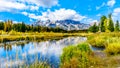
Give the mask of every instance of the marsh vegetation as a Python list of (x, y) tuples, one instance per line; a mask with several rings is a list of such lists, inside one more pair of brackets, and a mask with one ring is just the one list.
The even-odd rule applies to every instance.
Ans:
[(90, 30), (78, 30), (68, 31), (58, 28), (51, 28), (39, 26), (31, 25), (24, 24), (24, 22), (15, 24), (11, 21), (9, 20), (4, 22), (0, 22), (0, 47), (0, 52), (1, 50), (0, 57), (0, 66), (3, 67), (13, 67), (38, 68), (84, 68), (111, 68), (120, 67), (120, 36), (119, 21), (116, 21), (115, 25), (112, 19), (112, 15), (110, 14), (109, 13), (108, 17), (104, 16), (101, 17), (100, 22), (99, 24), (95, 23), (88, 29)]

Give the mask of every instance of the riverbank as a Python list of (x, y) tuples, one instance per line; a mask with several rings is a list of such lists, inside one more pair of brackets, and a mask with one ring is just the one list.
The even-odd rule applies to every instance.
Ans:
[(104, 51), (108, 54), (113, 55), (120, 54), (120, 33), (118, 32), (112, 32), (110, 33), (96, 33), (92, 35), (88, 36), (88, 41), (86, 41), (92, 45), (92, 46), (100, 48), (105, 48), (105, 50)]
[[(19, 39), (21, 37), (26, 37), (23, 40), (28, 40), (35, 41), (38, 39), (39, 40), (43, 40), (47, 39), (49, 40), (51, 38), (56, 39), (54, 38), (59, 38), (71, 36), (84, 36), (88, 37), (88, 40), (87, 42), (83, 43), (80, 43), (80, 44), (76, 42), (78, 45), (72, 46), (68, 46), (63, 49), (63, 52), (61, 58), (60, 68), (71, 68), (69, 67), (76, 68), (89, 68), (87, 67), (92, 68), (115, 68), (120, 67), (119, 64), (120, 66), (120, 57), (119, 53), (115, 53), (113, 51), (115, 51), (115, 52), (119, 50), (118, 47), (114, 46), (116, 48), (112, 48), (112, 47), (108, 50), (111, 51), (109, 52), (106, 51), (106, 50), (108, 47), (109, 46), (113, 46), (113, 42), (114, 43), (118, 42), (119, 45), (119, 41), (118, 40), (120, 36), (119, 37), (119, 33), (98, 33), (92, 34), (94, 33), (87, 33), (89, 34), (85, 33), (52, 33), (54, 32), (47, 33), (43, 32), (45, 33), (22, 33), (16, 32), (18, 33), (13, 33), (9, 34), (11, 33), (4, 34), (3, 38), (4, 37), (14, 37), (18, 36), (18, 39), (18, 40), (22, 40), (23, 39)], [(91, 45), (92, 44), (97, 44), (97, 46), (93, 45), (92, 46), (100, 48), (104, 46), (100, 46), (100, 44), (101, 44), (105, 43), (100, 41), (100, 40), (104, 40), (110, 43), (106, 45), (104, 45), (105, 50), (104, 50), (102, 51), (92, 51), (90, 47), (89, 49), (89, 44), (88, 42), (90, 42)], [(35, 68), (39, 67), (43, 67), (48, 66), (45, 68), (48, 68), (53, 65), (47, 64), (46, 61), (44, 65), (44, 62), (42, 63), (40, 63), (36, 61), (36, 62), (32, 64), (29, 66), (30, 65), (25, 65), (25, 67), (32, 67), (30, 68), (35, 67)], [(28, 50), (31, 55), (31, 51), (33, 55), (34, 53), (34, 51), (35, 53), (38, 48), (38, 51), (47, 47), (44, 46), (47, 44), (41, 44), (35, 43), (38, 45), (35, 45), (36, 49), (32, 48), (30, 52), (30, 50)], [(52, 45), (51, 47), (52, 44), (48, 45), (46, 45), (50, 48), (50, 47), (56, 49), (53, 53), (53, 54), (55, 53), (59, 54), (56, 52), (58, 51), (60, 52), (59, 48), (61, 48), (60, 46), (62, 44), (59, 44), (59, 45), (58, 47), (55, 41), (55, 43), (51, 42), (52, 43), (53, 43), (53, 47)], [(24, 47), (29, 47), (31, 45), (35, 46), (32, 44), (28, 44), (28, 46), (27, 45), (17, 46), (18, 48), (22, 47), (22, 49), (26, 49)], [(68, 41), (72, 43), (73, 43), (73, 38), (71, 38), (71, 42), (70, 39), (69, 37), (69, 40), (66, 41), (66, 38), (63, 42), (60, 43), (69, 43), (67, 41)], [(12, 46), (4, 46), (4, 50), (5, 49), (9, 51), (11, 48), (12, 50)], [(42, 52), (46, 53), (45, 52), (47, 49), (46, 50), (42, 51)], [(22, 41), (19, 43), (24, 44)], [(111, 52), (112, 52), (115, 54), (110, 55), (112, 54), (110, 52)], [(92, 41), (94, 40), (94, 42), (92, 42), (89, 41), (93, 40)], [(38, 58), (37, 55), (35, 59)], [(77, 37), (74, 38), (77, 39)], [(52, 50), (50, 49), (48, 49), (48, 50)], [(42, 47), (44, 48), (39, 48)], [(52, 51), (47, 51), (50, 52)], [(81, 40), (83, 40), (82, 38)], [(27, 43), (26, 41), (25, 43)], [(47, 41), (46, 43), (48, 43)], [(99, 45), (98, 44), (99, 41)], [(112, 45), (109, 45), (110, 44)], [(16, 49), (16, 46), (15, 47)], [(55, 46), (57, 47), (54, 47)], [(16, 50), (15, 51), (16, 53)]]
[[(61, 68), (71, 68), (69, 67), (76, 68), (89, 68), (87, 67), (92, 68), (119, 68), (120, 66), (120, 33), (118, 32), (112, 32), (110, 33), (95, 33), (88, 36), (87, 35), (88, 40), (85, 43), (81, 44), (76, 45), (78, 46), (73, 46), (67, 47), (63, 49), (63, 53), (61, 57), (62, 58), (61, 61)], [(101, 51), (101, 50), (90, 51), (89, 47), (86, 47), (90, 45), (89, 44), (94, 47), (99, 48), (103, 48), (105, 49)], [(86, 51), (90, 52), (89, 55)]]
[(120, 66), (120, 55), (108, 55), (103, 51), (91, 51), (91, 50), (88, 43), (81, 43), (83, 44), (79, 44), (76, 46), (70, 46), (63, 49), (63, 53), (61, 57), (61, 61), (60, 68), (119, 68)]
[(75, 36), (87, 36), (93, 34), (91, 33), (86, 34), (88, 33), (60, 33), (46, 32), (41, 33), (35, 32), (29, 32), (25, 33), (21, 32), (10, 31), (12, 32), (7, 33), (9, 32), (1, 32), (0, 35), (0, 42), (13, 41), (27, 40), (38, 40), (38, 39), (42, 40), (49, 39), (53, 38), (53, 39), (62, 37)]

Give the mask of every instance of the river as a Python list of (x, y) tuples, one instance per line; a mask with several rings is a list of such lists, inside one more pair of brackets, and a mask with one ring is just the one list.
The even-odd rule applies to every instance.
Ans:
[[(3, 43), (5, 45), (1, 46), (0, 47), (0, 68), (10, 67), (14, 67), (21, 66), (26, 64), (27, 65), (32, 64), (37, 60), (39, 62), (43, 62), (45, 61), (53, 67), (56, 68), (60, 67), (59, 66), (60, 60), (60, 56), (62, 53), (63, 48), (71, 45), (77, 45), (79, 43), (86, 41), (87, 38), (85, 37), (66, 37), (68, 38), (64, 38), (59, 40), (52, 40), (37, 42), (28, 42), (24, 44), (15, 44), (7, 45), (7, 46)], [(13, 41), (16, 42), (18, 41)]]

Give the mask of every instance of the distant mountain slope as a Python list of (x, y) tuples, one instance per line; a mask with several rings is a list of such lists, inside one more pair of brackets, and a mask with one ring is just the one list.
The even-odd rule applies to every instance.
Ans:
[(89, 24), (79, 23), (81, 22), (77, 21), (66, 19), (68, 20), (58, 20), (54, 22), (54, 23), (49, 20), (45, 21), (38, 21), (33, 24), (47, 27), (52, 27), (53, 28), (58, 27), (65, 30), (84, 30), (89, 28), (91, 26)]

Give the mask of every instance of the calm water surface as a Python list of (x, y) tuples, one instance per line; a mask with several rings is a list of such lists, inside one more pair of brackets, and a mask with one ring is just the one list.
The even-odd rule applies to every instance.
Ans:
[(67, 46), (72, 45), (73, 45), (77, 44), (86, 40), (88, 38), (82, 37), (70, 37), (66, 38), (59, 40), (46, 41), (42, 42), (31, 42), (24, 44), (20, 45), (12, 44), (14, 45), (9, 45), (9, 47), (7, 46), (0, 46), (0, 68), (10, 67), (14, 67), (25, 64), (28, 65), (33, 63), (37, 60), (39, 62), (43, 61), (43, 62), (45, 61), (53, 67), (56, 68), (60, 67), (59, 66), (60, 60), (59, 58), (62, 53), (62, 49)]

